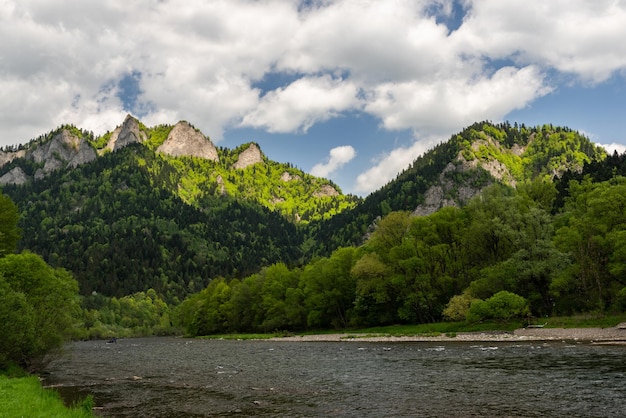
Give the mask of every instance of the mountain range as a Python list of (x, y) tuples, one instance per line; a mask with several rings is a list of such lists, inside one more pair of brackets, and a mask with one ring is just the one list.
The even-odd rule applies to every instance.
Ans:
[(51, 265), (68, 268), (79, 281), (82, 294), (100, 293), (109, 296), (121, 296), (151, 288), (172, 303), (206, 287), (215, 277), (242, 278), (278, 261), (290, 266), (302, 265), (319, 256), (327, 256), (339, 247), (363, 244), (378, 222), (392, 211), (409, 211), (415, 216), (426, 216), (448, 206), (463, 206), (489, 186), (496, 183), (514, 188), (540, 181), (551, 182), (567, 173), (580, 172), (584, 165), (605, 160), (606, 152), (577, 131), (550, 125), (531, 127), (514, 124), (475, 123), (424, 154), (386, 185), (365, 198), (343, 194), (330, 180), (312, 176), (289, 164), (269, 160), (254, 141), (232, 149), (216, 147), (208, 137), (184, 120), (174, 125), (147, 127), (130, 115), (118, 127), (100, 137), (66, 124), (21, 146), (0, 149), (0, 184), (4, 193), (13, 199), (21, 211), (22, 248), (38, 253)]

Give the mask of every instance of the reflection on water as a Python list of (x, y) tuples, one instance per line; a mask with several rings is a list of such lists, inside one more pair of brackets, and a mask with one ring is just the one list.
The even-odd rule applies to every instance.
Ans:
[(115, 345), (102, 342), (78, 342), (71, 345), (67, 355), (51, 364), (45, 384), (55, 386), (66, 399), (92, 393), (102, 416), (120, 417), (287, 416), (383, 417), (388, 416), (451, 417), (494, 416), (519, 417), (623, 417), (626, 410), (626, 347), (559, 343), (485, 344), (453, 343), (447, 344), (423, 343), (309, 342), (194, 340), (175, 338), (120, 339)]

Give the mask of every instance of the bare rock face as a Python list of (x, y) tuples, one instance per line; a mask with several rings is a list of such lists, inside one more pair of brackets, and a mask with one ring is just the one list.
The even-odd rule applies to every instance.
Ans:
[(130, 144), (143, 142), (147, 140), (145, 133), (141, 132), (139, 128), (139, 121), (130, 115), (127, 115), (122, 125), (116, 128), (112, 134), (106, 148), (112, 151), (116, 151)]
[(220, 189), (220, 195), (224, 195), (226, 194), (225, 189), (224, 181), (221, 175), (218, 175), (216, 179), (216, 181)]
[(288, 172), (286, 171), (282, 173), (281, 176), (280, 180), (284, 182), (288, 182), (294, 180), (292, 181), (297, 181), (301, 180), (301, 177), (298, 175), (292, 175)]
[[(37, 170), (34, 176), (36, 180), (43, 178), (53, 171), (67, 167), (75, 167), (79, 165), (87, 163), (97, 158), (97, 154), (94, 148), (82, 139), (72, 134), (69, 130), (63, 129), (48, 141), (29, 150), (23, 150), (13, 153), (2, 153), (11, 155), (4, 155), (4, 160), (8, 162), (16, 158), (26, 158), (31, 160), (38, 164), (43, 164), (43, 166)], [(15, 169), (3, 176), (8, 183), (21, 184), (30, 179), (21, 168), (19, 170)]]
[(437, 183), (431, 186), (424, 195), (424, 202), (416, 207), (413, 213), (414, 216), (426, 216), (435, 212), (444, 207), (452, 206), (457, 207), (461, 204), (465, 204), (473, 197), (482, 191), (485, 186), (478, 188), (466, 182), (460, 183), (451, 180), (455, 173), (463, 173), (477, 168), (475, 165), (469, 163), (459, 154), (456, 163), (449, 163), (439, 176)]
[(38, 163), (44, 163), (44, 166), (35, 172), (35, 179), (41, 179), (51, 172), (68, 166), (73, 167), (89, 162), (97, 158), (96, 151), (85, 141), (64, 129), (43, 145), (38, 146), (31, 151), (27, 153), (27, 157)]
[(199, 131), (192, 127), (189, 123), (183, 121), (176, 124), (168, 136), (166, 140), (156, 151), (173, 156), (190, 156), (202, 158), (214, 161), (219, 161), (217, 150), (213, 143)]
[(26, 155), (26, 151), (24, 150), (20, 150), (18, 151), (13, 152), (9, 151), (8, 152), (2, 151), (0, 151), (0, 167), (2, 167), (6, 164), (9, 163), (15, 159), (24, 157)]
[(19, 185), (26, 183), (28, 180), (28, 176), (24, 172), (21, 167), (16, 167), (0, 177), (0, 185), (10, 184), (14, 184)]
[(263, 155), (260, 149), (256, 144), (252, 143), (247, 149), (240, 153), (237, 162), (233, 164), (233, 168), (238, 169), (242, 169), (251, 165), (263, 162)]
[(339, 195), (339, 193), (333, 186), (326, 184), (317, 189), (313, 194), (314, 197), (320, 197), (335, 196)]

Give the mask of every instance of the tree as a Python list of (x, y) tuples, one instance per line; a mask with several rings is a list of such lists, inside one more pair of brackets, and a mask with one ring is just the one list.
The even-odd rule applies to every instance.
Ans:
[(617, 291), (626, 285), (626, 281), (624, 265), (626, 261), (626, 178), (617, 176), (611, 180), (599, 183), (592, 183), (589, 177), (580, 182), (574, 181), (570, 182), (570, 196), (566, 201), (565, 209), (558, 219), (559, 225), (554, 239), (556, 247), (572, 256), (574, 263), (568, 270), (564, 272), (554, 286), (555, 291), (572, 299), (570, 307), (565, 307), (564, 311), (575, 310), (598, 309), (602, 311), (608, 310), (615, 301)]
[(2, 257), (15, 252), (20, 236), (20, 231), (17, 225), (19, 218), (19, 214), (18, 209), (11, 199), (0, 192), (0, 257)]
[(529, 314), (528, 303), (525, 298), (513, 293), (505, 291), (501, 291), (486, 300), (473, 300), (467, 315), (467, 320), (472, 321), (478, 321), (487, 319), (506, 320), (516, 318), (521, 318), (525, 317)]
[[(50, 267), (37, 255), (25, 252), (21, 254), (12, 254), (0, 259), (0, 296), (2, 308), (0, 310), (0, 335), (11, 340), (11, 345), (3, 344), (0, 359), (4, 361), (3, 367), (10, 361), (28, 369), (36, 369), (44, 365), (49, 358), (60, 349), (69, 336), (75, 319), (79, 314), (78, 298), (78, 284), (67, 271)], [(18, 327), (19, 332), (15, 332)]]

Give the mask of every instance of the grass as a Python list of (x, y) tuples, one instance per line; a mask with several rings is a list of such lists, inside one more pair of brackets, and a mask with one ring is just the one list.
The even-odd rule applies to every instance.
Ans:
[(603, 328), (607, 328), (617, 326), (619, 323), (626, 322), (626, 314), (612, 315), (589, 313), (571, 316), (551, 317), (536, 322), (545, 323), (547, 328), (590, 328), (594, 327)]
[(9, 377), (0, 375), (0, 418), (19, 417), (44, 418), (44, 417), (73, 418), (91, 418), (95, 416), (92, 411), (93, 401), (91, 397), (86, 398), (81, 405), (70, 408), (66, 407), (56, 391), (43, 389), (39, 380), (36, 376), (16, 377)]

